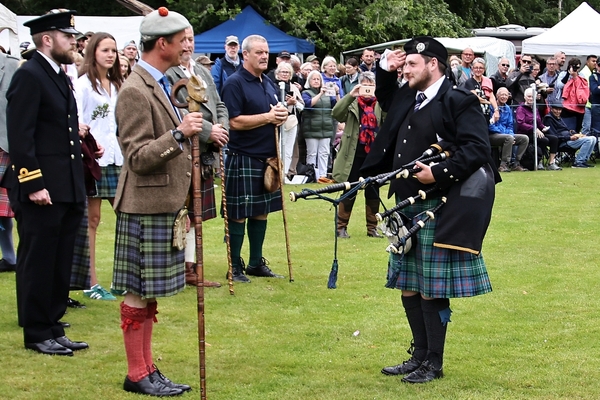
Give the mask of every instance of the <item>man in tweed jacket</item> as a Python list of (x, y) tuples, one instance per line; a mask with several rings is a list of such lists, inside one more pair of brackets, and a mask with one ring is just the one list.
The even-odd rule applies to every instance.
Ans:
[(175, 384), (158, 371), (152, 360), (152, 331), (157, 312), (156, 298), (174, 295), (184, 289), (184, 252), (172, 245), (173, 224), (184, 204), (190, 187), (192, 171), (190, 137), (202, 130), (202, 117), (200, 113), (190, 113), (181, 119), (169, 100), (170, 86), (164, 74), (171, 67), (178, 64), (183, 48), (185, 30), (189, 25), (187, 18), (161, 7), (145, 17), (140, 26), (142, 56), (120, 91), (116, 109), (116, 117), (119, 128), (119, 140), (124, 159), (114, 204), (117, 215), (113, 283), (116, 290), (128, 291), (121, 306), (121, 319), (128, 369), (124, 384), (125, 391), (156, 396), (174, 396), (191, 389), (188, 385)]

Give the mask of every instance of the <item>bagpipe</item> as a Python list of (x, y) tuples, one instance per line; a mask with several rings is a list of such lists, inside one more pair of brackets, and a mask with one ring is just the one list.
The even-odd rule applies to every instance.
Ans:
[[(328, 288), (335, 290), (339, 266), (337, 256), (337, 230), (338, 206), (342, 201), (355, 195), (358, 191), (366, 189), (371, 186), (381, 187), (394, 179), (407, 179), (422, 170), (415, 164), (419, 162), (430, 165), (449, 159), (454, 151), (454, 145), (450, 142), (442, 140), (433, 144), (417, 158), (394, 171), (383, 173), (372, 177), (362, 178), (355, 182), (344, 182), (332, 184), (318, 189), (311, 189), (305, 188), (298, 192), (290, 192), (290, 201), (295, 202), (299, 199), (313, 200), (318, 199), (327, 201), (332, 203), (335, 209), (334, 226), (335, 237), (334, 246), (334, 257), (328, 281)], [(426, 190), (420, 190), (418, 194), (401, 201), (392, 208), (376, 215), (379, 222), (378, 228), (389, 241), (386, 251), (396, 254), (403, 254), (409, 251), (411, 246), (411, 239), (425, 224), (429, 220), (435, 218), (435, 214), (447, 201), (443, 196), (441, 202), (433, 208), (422, 213), (422, 217), (409, 227), (412, 222), (399, 211), (419, 200), (425, 200), (428, 194), (433, 194), (441, 190), (436, 186)], [(344, 191), (338, 198), (332, 198), (324, 195), (339, 192)]]

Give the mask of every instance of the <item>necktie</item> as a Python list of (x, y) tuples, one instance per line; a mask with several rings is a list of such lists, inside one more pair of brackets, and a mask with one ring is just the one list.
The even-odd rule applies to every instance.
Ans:
[(170, 98), (171, 91), (171, 87), (169, 82), (166, 76), (164, 76), (158, 81), (162, 84), (161, 85), (169, 98)]
[(66, 74), (63, 69), (60, 69), (59, 73), (58, 74), (61, 79), (63, 79), (63, 80), (69, 89), (72, 90), (72, 84), (69, 78)]
[(423, 93), (419, 93), (414, 107), (414, 112), (418, 111), (419, 110), (421, 105), (427, 98), (425, 94)]

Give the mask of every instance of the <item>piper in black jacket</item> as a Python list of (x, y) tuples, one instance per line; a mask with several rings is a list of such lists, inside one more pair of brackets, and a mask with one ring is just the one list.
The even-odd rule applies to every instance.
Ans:
[[(390, 255), (390, 283), (402, 291), (402, 301), (413, 336), (414, 350), (410, 359), (401, 364), (383, 368), (382, 373), (389, 375), (404, 375), (403, 382), (424, 383), (443, 376), (442, 367), (447, 323), (450, 319), (449, 298), (475, 296), (491, 291), (491, 286), (480, 251), (483, 238), (490, 220), (494, 196), (494, 185), (500, 178), (492, 164), (487, 124), (476, 97), (467, 91), (454, 87), (445, 76), (447, 52), (441, 43), (430, 37), (417, 37), (406, 43), (404, 50), (387, 53), (380, 63), (377, 73), (376, 96), (387, 117), (362, 167), (363, 177), (397, 169), (417, 158), (432, 144), (442, 140), (451, 147), (452, 157), (433, 166), (416, 163), (422, 170), (407, 179), (392, 180), (389, 195), (395, 195), (397, 201), (416, 195), (419, 190), (437, 186), (439, 190), (425, 199), (402, 210), (411, 219), (438, 204), (442, 195), (448, 197), (447, 204), (416, 235), (416, 243), (405, 256)], [(402, 69), (406, 83), (400, 88), (396, 83), (398, 69)]]
[(10, 202), (15, 214), (19, 236), (16, 273), (17, 299), (19, 323), (23, 327), (25, 347), (41, 353), (59, 355), (73, 355), (73, 351), (89, 347), (85, 342), (73, 342), (66, 337), (60, 319), (65, 313), (68, 295), (75, 236), (84, 211), (85, 194), (77, 109), (70, 82), (59, 64), (72, 64), (75, 47), (74, 11), (47, 14), (24, 24), (29, 27), (37, 50), (29, 61), (16, 71), (7, 92), (7, 127), (12, 165), (5, 175), (2, 185), (8, 189)]

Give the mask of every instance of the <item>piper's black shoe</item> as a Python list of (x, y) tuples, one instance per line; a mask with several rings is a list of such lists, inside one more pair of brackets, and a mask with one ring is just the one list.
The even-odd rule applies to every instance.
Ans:
[(429, 382), (435, 379), (443, 378), (443, 368), (437, 369), (430, 361), (426, 360), (421, 365), (418, 369), (414, 371), (402, 378), (402, 382), (415, 383), (424, 383)]
[(413, 357), (412, 356), (409, 360), (405, 361), (401, 364), (393, 366), (385, 367), (380, 371), (386, 375), (406, 375), (416, 370), (421, 366), (422, 362), (418, 360)]
[(246, 274), (249, 275), (260, 277), (284, 278), (284, 276), (276, 274), (269, 269), (268, 266), (268, 262), (263, 256), (259, 265), (257, 266), (253, 266), (249, 265), (246, 269)]
[(82, 303), (69, 297), (67, 301), (67, 307), (74, 308), (79, 308), (84, 309), (87, 307)]
[(33, 350), (40, 353), (45, 354), (63, 356), (73, 356), (73, 351), (59, 344), (53, 339), (49, 339), (44, 341), (36, 343), (24, 343), (25, 348)]
[(179, 389), (183, 391), (190, 391), (191, 389), (190, 385), (174, 383), (161, 373), (154, 364), (155, 371), (149, 375), (150, 381), (153, 383), (160, 382), (165, 386), (171, 388)]
[(71, 324), (67, 322), (61, 321), (59, 321), (59, 322), (63, 328), (67, 328), (71, 327)]
[(175, 396), (180, 395), (184, 392), (180, 389), (171, 388), (166, 386), (160, 382), (152, 382), (148, 376), (147, 376), (138, 382), (133, 382), (127, 377), (126, 377), (123, 385), (123, 389), (128, 392), (143, 394), (160, 397)]
[(12, 264), (8, 263), (5, 259), (0, 259), (0, 272), (15, 272), (16, 270), (16, 264)]
[(89, 345), (85, 342), (75, 342), (71, 341), (68, 337), (64, 336), (60, 337), (55, 338), (56, 342), (66, 348), (70, 349), (74, 351), (81, 350), (89, 348)]
[[(246, 271), (244, 259), (240, 257), (239, 259), (239, 263), (240, 263), (239, 267), (234, 265), (232, 269), (232, 280), (233, 282), (244, 283), (249, 283), (251, 282), (249, 278), (244, 274), (245, 269)], [(229, 280), (228, 272), (225, 277), (225, 279)]]

